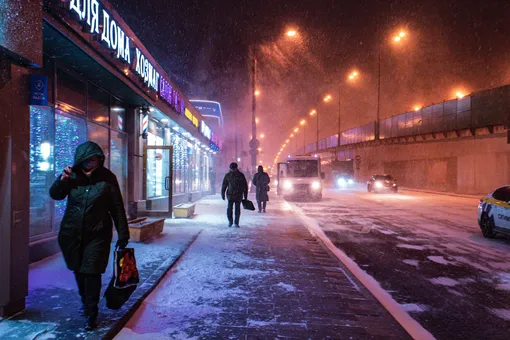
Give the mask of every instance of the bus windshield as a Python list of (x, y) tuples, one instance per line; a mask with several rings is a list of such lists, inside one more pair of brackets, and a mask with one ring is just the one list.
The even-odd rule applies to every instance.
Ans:
[(293, 160), (287, 162), (287, 177), (295, 177), (299, 178), (308, 177), (319, 177), (318, 166), (318, 160)]

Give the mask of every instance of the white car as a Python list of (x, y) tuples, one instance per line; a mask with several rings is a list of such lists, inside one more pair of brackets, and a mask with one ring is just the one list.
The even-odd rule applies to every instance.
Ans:
[(510, 236), (510, 184), (497, 189), (493, 192), (480, 200), (478, 207), (478, 223), (484, 237), (489, 238), (494, 237), (496, 233), (506, 234)]

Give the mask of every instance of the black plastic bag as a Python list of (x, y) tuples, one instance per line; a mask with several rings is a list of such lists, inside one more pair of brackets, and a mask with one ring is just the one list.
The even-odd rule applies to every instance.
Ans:
[(116, 310), (120, 309), (127, 301), (133, 292), (136, 290), (137, 286), (135, 285), (129, 286), (125, 288), (114, 288), (115, 277), (112, 278), (106, 290), (104, 295), (106, 300), (106, 304), (107, 308), (111, 309)]
[(136, 289), (137, 285), (139, 282), (139, 274), (136, 265), (136, 261), (133, 248), (125, 248), (120, 250), (116, 249), (114, 252), (114, 271), (113, 276), (104, 294), (107, 308), (116, 310), (121, 308), (127, 301), (131, 295)]
[(253, 201), (247, 200), (242, 200), (242, 205), (245, 210), (255, 211), (255, 207), (253, 203), (251, 202)]

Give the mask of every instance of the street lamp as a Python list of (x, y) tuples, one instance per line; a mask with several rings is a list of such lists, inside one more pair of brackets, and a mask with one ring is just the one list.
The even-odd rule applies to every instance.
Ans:
[[(252, 171), (256, 171), (257, 161), (257, 154), (256, 149), (260, 146), (260, 142), (256, 138), (257, 135), (256, 130), (256, 97), (261, 94), (257, 87), (257, 60), (255, 54), (255, 47), (253, 44), (249, 46), (249, 54), (252, 60), (252, 67), (251, 71), (252, 75), (252, 90), (252, 134), (253, 138), (251, 139), (249, 144), (250, 148), (252, 163)], [(285, 33), (287, 37), (293, 38), (297, 36), (297, 30), (289, 30)], [(273, 38), (276, 36), (272, 36), (263, 38)]]
[[(382, 42), (379, 42), (378, 47), (378, 73), (377, 96), (377, 100), (376, 123), (376, 128), (375, 139), (378, 140), (379, 138), (379, 127), (380, 115), (380, 111), (381, 83), (381, 52)], [(398, 34), (393, 37), (393, 41), (396, 43), (400, 43), (403, 39), (403, 38), (407, 36), (407, 32), (401, 30)], [(383, 39), (384, 43), (385, 39)]]

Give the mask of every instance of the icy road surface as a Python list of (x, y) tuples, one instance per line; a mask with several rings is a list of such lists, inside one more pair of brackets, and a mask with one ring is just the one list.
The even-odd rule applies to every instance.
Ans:
[(500, 237), (490, 240), (484, 239), (477, 224), (477, 209), (478, 199), (404, 191), (398, 194), (375, 194), (366, 192), (362, 186), (354, 189), (333, 189), (325, 192), (322, 202), (292, 202), (309, 217), (315, 219), (332, 242), (378, 282), (423, 326), (439, 339), (508, 339), (510, 326), (510, 239)]

